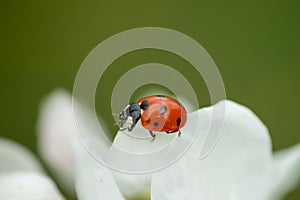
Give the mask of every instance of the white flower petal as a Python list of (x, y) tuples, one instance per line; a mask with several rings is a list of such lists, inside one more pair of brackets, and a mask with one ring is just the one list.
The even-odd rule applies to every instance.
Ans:
[(295, 146), (287, 149), (276, 152), (273, 159), (273, 168), (272, 181), (271, 183), (273, 187), (272, 187), (269, 200), (280, 199), (286, 194), (290, 191), (298, 184), (299, 184), (300, 178), (300, 144), (299, 144)]
[(163, 133), (157, 133), (154, 140), (152, 137), (146, 129), (142, 127), (142, 126), (139, 122), (138, 125), (131, 132), (125, 131), (119, 131), (115, 137), (114, 139), (113, 146), (124, 151), (131, 153), (137, 153), (142, 154), (149, 153), (157, 151), (162, 148), (166, 147), (172, 140), (178, 136), (175, 134), (170, 134), (170, 135)]
[(0, 173), (15, 171), (19, 170), (20, 171), (36, 171), (41, 172), (43, 171), (41, 166), (35, 157), (32, 152), (31, 152), (27, 149), (19, 144), (11, 140), (3, 138), (0, 138)]
[(110, 170), (95, 160), (82, 146), (78, 140), (77, 143), (74, 145), (76, 150), (76, 165), (77, 169), (76, 174), (76, 190), (79, 200), (101, 200), (103, 199), (108, 200), (115, 200), (124, 199), (115, 182), (110, 172)]
[(14, 173), (0, 174), (0, 199), (3, 200), (62, 200), (64, 199), (58, 190), (53, 182), (47, 177), (38, 173), (32, 172), (16, 172)]
[[(154, 140), (147, 130), (142, 127), (140, 123), (139, 123), (132, 132), (122, 131), (118, 132), (114, 140), (112, 150), (119, 149), (125, 152), (128, 152), (132, 154), (144, 154), (148, 153), (155, 152), (166, 147), (172, 140), (178, 136), (175, 134), (170, 135), (164, 134), (157, 134)], [(131, 197), (144, 192), (150, 189), (150, 185), (152, 176), (152, 174), (133, 174), (118, 172), (112, 170), (112, 173), (115, 179), (115, 180), (121, 191), (125, 196)], [(109, 159), (114, 159), (115, 157), (110, 156)], [(125, 161), (120, 162), (131, 162), (125, 159)]]
[[(268, 172), (271, 168), (271, 146), (268, 131), (259, 119), (248, 109), (230, 101), (225, 101), (226, 104), (225, 121), (221, 137), (211, 154), (203, 160), (199, 160), (198, 158), (203, 139), (209, 127), (212, 115), (213, 107), (208, 108), (197, 111), (200, 117), (199, 136), (188, 152), (176, 163), (172, 166), (158, 173), (153, 176), (151, 192), (152, 199), (170, 199), (174, 200), (179, 199), (203, 199), (207, 200), (246, 199), (266, 199), (266, 194), (265, 190), (269, 187), (269, 176)], [(213, 106), (221, 106), (224, 101)], [(193, 121), (192, 116), (187, 119)]]
[(152, 175), (153, 174), (141, 174), (143, 175), (137, 174), (129, 174), (118, 172), (111, 170), (114, 179), (123, 195), (127, 196), (128, 197), (133, 197), (139, 194), (144, 192), (148, 192), (150, 190), (150, 186)]
[(73, 149), (72, 148), (72, 138), (74, 138), (76, 134), (72, 109), (72, 101), (71, 96), (67, 90), (61, 89), (55, 89), (52, 93), (48, 95), (42, 103), (40, 108), (40, 112), (38, 118), (37, 130), (38, 134), (38, 147), (41, 155), (47, 164), (55, 177), (71, 194), (74, 189), (74, 184), (75, 170), (74, 165), (75, 165)]

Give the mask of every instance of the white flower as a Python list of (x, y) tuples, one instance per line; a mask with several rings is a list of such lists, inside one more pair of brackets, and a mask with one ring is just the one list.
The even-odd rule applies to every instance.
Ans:
[(0, 199), (3, 200), (62, 200), (64, 199), (51, 179), (48, 178), (44, 173), (41, 166), (32, 153), (25, 148), (18, 144), (14, 142), (4, 138), (0, 138)]
[[(268, 131), (262, 123), (250, 110), (231, 101), (223, 101), (213, 106), (220, 106), (222, 102), (226, 104), (225, 124), (221, 137), (211, 154), (203, 160), (198, 160), (199, 147), (211, 121), (212, 107), (201, 109), (190, 114), (183, 133), (188, 134), (192, 126), (199, 125), (199, 136), (189, 150), (175, 163), (169, 167), (149, 175), (130, 175), (112, 171), (93, 159), (77, 141), (75, 145), (76, 152), (73, 152), (72, 142), (76, 134), (74, 124), (70, 95), (65, 91), (61, 89), (52, 93), (43, 103), (38, 124), (40, 152), (43, 157), (55, 173), (57, 180), (62, 182), (71, 191), (76, 178), (76, 192), (80, 200), (117, 199), (125, 199), (125, 197), (133, 197), (146, 191), (151, 187), (151, 199), (158, 200), (194, 199), (217, 200), (245, 200), (249, 199), (262, 200), (269, 200), (280, 199), (296, 185), (300, 175), (300, 145), (273, 154)], [(127, 138), (123, 133), (118, 133), (115, 139), (114, 144), (123, 144), (125, 148), (134, 148)], [(197, 116), (201, 117), (200, 124), (196, 120)], [(182, 135), (178, 140), (184, 140), (186, 136)], [(5, 192), (0, 189), (0, 197)], [(2, 183), (0, 178), (0, 188)], [(23, 177), (17, 175), (14, 177)]]

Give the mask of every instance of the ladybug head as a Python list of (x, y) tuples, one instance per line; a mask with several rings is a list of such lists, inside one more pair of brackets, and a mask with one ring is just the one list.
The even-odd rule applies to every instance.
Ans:
[(140, 118), (141, 116), (141, 109), (139, 104), (137, 103), (131, 103), (130, 105), (126, 107), (123, 111), (120, 112), (118, 122), (119, 123), (121, 127), (129, 120), (129, 116), (131, 118), (132, 122), (130, 123), (135, 124), (136, 124)]
[(126, 123), (128, 119), (129, 113), (127, 109), (123, 109), (125, 110), (121, 111), (118, 117), (118, 122), (116, 123), (120, 128), (124, 128), (123, 127)]
[(128, 109), (124, 109), (126, 110), (121, 111), (119, 115), (119, 120), (122, 121), (127, 121), (129, 114)]

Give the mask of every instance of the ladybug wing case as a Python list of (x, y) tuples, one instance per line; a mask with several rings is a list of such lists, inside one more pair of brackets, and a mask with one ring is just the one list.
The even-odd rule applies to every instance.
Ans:
[(143, 127), (151, 131), (160, 132), (173, 132), (177, 131), (185, 124), (186, 120), (186, 112), (183, 106), (176, 100), (172, 98), (163, 96), (149, 96), (151, 97), (146, 97), (138, 101), (141, 108), (141, 120)]

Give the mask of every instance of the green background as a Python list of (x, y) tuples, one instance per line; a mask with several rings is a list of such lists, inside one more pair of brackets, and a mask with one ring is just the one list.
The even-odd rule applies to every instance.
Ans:
[[(300, 142), (299, 114), (300, 110), (300, 87), (299, 83), (300, 67), (300, 37), (300, 5), (295, 1), (227, 1), (184, 1), (180, 2), (168, 1), (122, 1), (118, 2), (62, 1), (53, 0), (51, 1), (9, 1), (0, 3), (0, 13), (1, 29), (0, 34), (1, 48), (0, 89), (1, 93), (0, 112), (0, 120), (1, 128), (0, 135), (19, 141), (34, 151), (36, 150), (35, 126), (40, 99), (56, 87), (64, 87), (71, 91), (76, 73), (86, 55), (98, 44), (110, 36), (125, 30), (138, 27), (151, 26), (170, 28), (186, 34), (198, 41), (209, 53), (216, 63), (223, 77), (228, 98), (248, 106), (258, 115), (269, 128), (272, 139), (274, 151)], [(97, 105), (101, 103), (103, 94), (108, 93), (113, 86), (114, 73), (120, 73), (126, 68), (148, 62), (157, 62), (179, 67), (187, 64), (175, 56), (164, 52), (149, 50), (130, 53), (113, 62), (111, 68), (114, 72), (105, 77), (112, 80), (112, 85), (101, 89), (102, 94), (97, 93)], [(209, 105), (209, 100), (205, 86), (200, 82), (198, 95), (202, 97), (201, 105)], [(300, 186), (285, 199), (292, 200), (300, 199)], [(198, 81), (197, 77), (187, 75), (191, 82)]]

